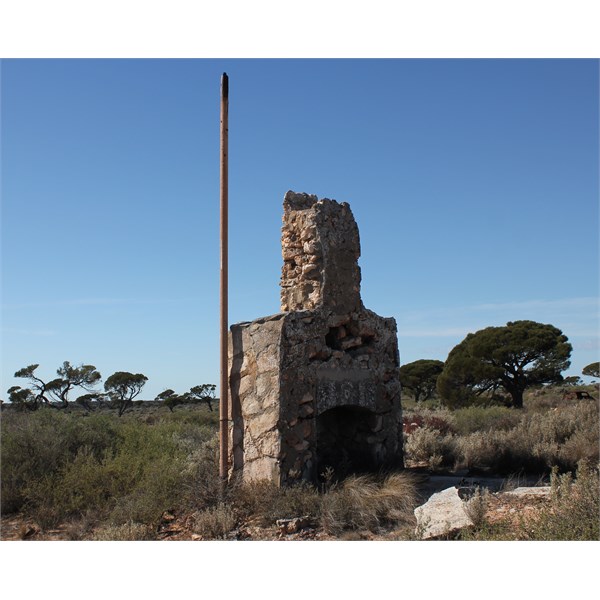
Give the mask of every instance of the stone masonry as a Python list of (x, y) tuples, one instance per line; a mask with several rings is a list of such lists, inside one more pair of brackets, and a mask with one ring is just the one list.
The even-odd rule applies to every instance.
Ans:
[(230, 343), (230, 462), (232, 475), (240, 475), (245, 480), (268, 479), (285, 486), (301, 479), (316, 482), (329, 466), (339, 478), (350, 473), (402, 467), (402, 437), (398, 351), (395, 319), (381, 317), (363, 307), (360, 295), (360, 246), (358, 228), (348, 204), (289, 191), (285, 194), (282, 236), (281, 314), (231, 326)]

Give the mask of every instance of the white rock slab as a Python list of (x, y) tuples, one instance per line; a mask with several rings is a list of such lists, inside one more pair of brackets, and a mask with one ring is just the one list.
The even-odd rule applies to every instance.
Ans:
[(448, 534), (466, 527), (474, 525), (472, 521), (467, 515), (465, 511), (466, 502), (460, 498), (457, 487), (452, 487), (432, 495), (424, 505), (417, 507), (414, 511), (417, 522), (417, 534), (423, 539), (428, 539)]

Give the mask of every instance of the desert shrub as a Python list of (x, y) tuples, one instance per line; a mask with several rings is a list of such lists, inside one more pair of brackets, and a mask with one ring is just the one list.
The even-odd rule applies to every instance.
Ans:
[[(597, 405), (598, 395), (598, 386), (589, 385), (587, 386), (577, 386), (576, 388), (563, 386), (545, 386), (541, 389), (537, 390), (533, 390), (526, 394), (524, 400), (524, 406), (528, 412), (545, 412), (557, 408), (559, 409), (573, 406), (573, 401), (569, 400), (564, 397), (565, 393), (576, 390), (585, 391), (596, 399), (596, 403), (592, 400), (584, 400), (583, 403), (593, 404)], [(580, 402), (576, 400), (576, 404)]]
[(473, 470), (489, 468), (497, 458), (499, 451), (498, 445), (494, 443), (490, 436), (480, 432), (476, 432), (469, 435), (459, 438), (456, 445), (457, 451), (457, 460), (456, 464), (457, 468), (464, 468)]
[(456, 539), (467, 540), (503, 540), (562, 541), (597, 541), (600, 537), (600, 481), (598, 468), (592, 468), (585, 460), (578, 465), (575, 479), (571, 472), (559, 474), (558, 468), (554, 468), (551, 475), (551, 484), (552, 490), (550, 502), (536, 512), (521, 515), (515, 519), (505, 518), (490, 523), (487, 519), (484, 511), (478, 511), (484, 515), (474, 528), (463, 529)]
[(551, 389), (547, 389), (537, 390), (525, 395), (524, 400), (524, 407), (528, 413), (545, 412), (564, 405), (562, 398), (562, 394), (558, 393), (555, 388)]
[(220, 495), (220, 481), (218, 475), (218, 439), (211, 430), (191, 426), (181, 427), (172, 423), (164, 423), (156, 428), (144, 431), (133, 427), (119, 451), (106, 465), (118, 485), (114, 492), (116, 499), (110, 516), (115, 523), (133, 522), (156, 523), (165, 511), (172, 511), (185, 508), (211, 506), (218, 502)]
[(439, 410), (442, 408), (441, 399), (436, 395), (426, 400), (422, 400), (417, 403), (414, 399), (414, 397), (404, 389), (402, 393), (402, 405), (405, 410)]
[(303, 482), (287, 487), (280, 487), (267, 480), (260, 480), (255, 482), (237, 483), (232, 485), (229, 492), (231, 501), (241, 517), (246, 518), (251, 516), (255, 524), (262, 526), (271, 526), (279, 519), (307, 516), (316, 518), (320, 515), (321, 499), (317, 489), (308, 483)]
[(232, 507), (223, 503), (221, 503), (216, 506), (194, 513), (193, 518), (193, 531), (204, 539), (209, 540), (216, 540), (225, 539), (228, 533), (234, 529), (236, 525), (236, 516)]
[(198, 427), (205, 427), (213, 431), (218, 427), (219, 419), (218, 411), (209, 411), (206, 406), (197, 406), (191, 407), (181, 407), (181, 410), (176, 410), (173, 412), (167, 412), (161, 413), (161, 418), (163, 422), (182, 424), (186, 424)]
[(181, 485), (180, 498), (188, 506), (199, 508), (207, 508), (217, 505), (221, 500), (221, 491), (222, 485), (219, 475), (219, 436), (213, 431), (209, 438), (199, 443), (194, 447), (186, 447), (186, 457), (182, 469), (183, 480)]
[(178, 509), (180, 503), (179, 492), (182, 481), (181, 473), (183, 465), (183, 457), (178, 457), (165, 455), (148, 462), (142, 468), (137, 479), (131, 482), (128, 490), (117, 498), (114, 509), (111, 513), (111, 519), (118, 524), (131, 520), (150, 524), (158, 522), (161, 516), (165, 511)]
[(54, 473), (32, 481), (24, 490), (28, 511), (44, 529), (54, 526), (62, 520), (94, 510), (100, 517), (110, 513), (112, 523), (120, 524), (132, 521), (151, 523), (157, 521), (165, 510), (170, 509), (178, 494), (183, 463), (183, 457), (167, 451), (163, 445), (165, 440), (160, 441), (161, 448), (154, 447), (152, 441), (146, 440), (146, 448), (131, 447), (125, 442), (132, 437), (126, 435), (124, 444), (113, 454), (107, 454), (99, 461), (88, 448), (84, 447), (73, 460)]
[(503, 475), (508, 475), (518, 473), (540, 473), (548, 471), (555, 462), (559, 448), (554, 444), (527, 437), (526, 432), (519, 427), (508, 431), (498, 431), (478, 432), (456, 439), (456, 468), (466, 468), (472, 471), (490, 471)]
[(110, 517), (113, 524), (136, 522), (154, 523), (165, 511), (192, 504), (196, 499), (212, 505), (218, 500), (218, 471), (214, 457), (214, 429), (205, 417), (191, 412), (182, 417), (160, 418), (152, 422), (142, 422), (134, 416), (125, 414), (122, 420), (111, 414), (76, 415), (44, 409), (32, 414), (13, 413), (2, 418), (2, 508), (4, 513), (25, 507), (43, 529), (54, 527), (63, 520), (73, 522), (82, 515), (93, 513), (98, 518)]
[(75, 459), (79, 452), (83, 449), (98, 460), (108, 451), (113, 450), (117, 443), (117, 429), (112, 418), (104, 415), (92, 415), (84, 417), (44, 408), (34, 413), (24, 414), (3, 414), (2, 419), (1, 453), (2, 467), (2, 512), (7, 513), (19, 510), (25, 501), (25, 490), (47, 478), (53, 479), (54, 475)]
[(516, 426), (522, 418), (521, 414), (513, 409), (497, 406), (486, 407), (473, 406), (460, 409), (453, 411), (453, 426), (456, 432), (460, 435), (465, 435), (479, 431), (502, 430), (507, 430)]
[(587, 462), (583, 461), (578, 466), (576, 479), (569, 473), (559, 475), (556, 468), (551, 475), (552, 496), (550, 506), (542, 510), (538, 517), (522, 525), (521, 530), (521, 539), (528, 539), (542, 541), (575, 540), (582, 540), (598, 541), (600, 537), (600, 481), (597, 468), (591, 468)]
[[(598, 461), (598, 411), (594, 403), (582, 402), (543, 413), (524, 414), (513, 428), (505, 429), (487, 429), (455, 437), (456, 467), (474, 470), (490, 470), (500, 474), (523, 473), (549, 473), (553, 466), (558, 466), (561, 471), (576, 470), (577, 462), (583, 458)], [(473, 421), (481, 422), (478, 415)], [(463, 428), (459, 423), (456, 428)]]
[(409, 473), (404, 472), (390, 475), (379, 482), (371, 475), (351, 476), (340, 484), (335, 484), (322, 498), (321, 523), (326, 532), (336, 535), (346, 530), (365, 530), (377, 533), (382, 526), (401, 525), (414, 520), (414, 509), (417, 502), (416, 483)]
[(109, 525), (101, 527), (94, 532), (91, 539), (94, 541), (147, 541), (156, 539), (155, 533), (151, 527), (145, 524), (129, 522), (119, 525)]
[(73, 541), (78, 541), (89, 540), (93, 534), (93, 530), (96, 520), (93, 511), (86, 511), (86, 513), (63, 524), (65, 533), (68, 540)]
[(89, 510), (95, 510), (103, 506), (111, 497), (111, 477), (89, 450), (85, 448), (78, 453), (74, 460), (55, 472), (42, 477), (31, 480), (24, 490), (27, 506), (27, 511), (44, 530), (54, 527), (62, 520), (72, 515), (81, 514)]
[(578, 415), (571, 411), (562, 411), (556, 410), (541, 414), (531, 414), (524, 422), (522, 428), (526, 435), (532, 439), (550, 443), (561, 444), (565, 442), (579, 428), (582, 415)]
[(0, 456), (2, 473), (1, 506), (3, 514), (19, 510), (25, 502), (24, 489), (30, 481), (40, 479), (56, 471), (69, 460), (67, 430), (68, 415), (47, 409), (29, 413), (2, 413), (2, 428)]
[(557, 466), (564, 471), (568, 470), (575, 471), (578, 463), (581, 459), (588, 459), (597, 462), (599, 458), (598, 445), (599, 420), (597, 403), (589, 402), (580, 402), (552, 410), (546, 413), (534, 413), (527, 418), (520, 429), (522, 436), (526, 439), (536, 455), (544, 458), (547, 467)]
[(108, 451), (112, 450), (116, 447), (118, 426), (113, 416), (98, 414), (90, 414), (83, 418), (75, 415), (65, 419), (65, 428), (64, 445), (69, 457), (75, 457), (81, 448), (85, 448), (94, 456), (99, 459)]
[(464, 503), (464, 509), (467, 516), (471, 519), (474, 527), (478, 528), (484, 525), (486, 521), (486, 515), (489, 505), (490, 493), (488, 489), (476, 487), (474, 494)]
[(599, 432), (591, 427), (586, 429), (580, 429), (574, 432), (559, 449), (558, 453), (559, 463), (572, 470), (574, 465), (582, 461), (592, 462), (597, 461), (600, 454), (600, 449)]
[(407, 460), (418, 462), (426, 462), (430, 468), (438, 468), (444, 465), (452, 465), (455, 460), (455, 444), (454, 437), (450, 435), (442, 435), (439, 431), (425, 427), (414, 430), (411, 434), (405, 436), (404, 446), (405, 456)]

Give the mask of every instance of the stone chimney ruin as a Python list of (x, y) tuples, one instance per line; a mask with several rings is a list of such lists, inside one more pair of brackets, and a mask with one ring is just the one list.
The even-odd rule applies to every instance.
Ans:
[(403, 466), (399, 360), (395, 319), (378, 316), (363, 306), (360, 294), (360, 245), (358, 228), (348, 204), (290, 191), (285, 194), (282, 237), (281, 313), (231, 326), (229, 349), (230, 413), (230, 472), (246, 480), (268, 479), (281, 486), (304, 480), (316, 483), (326, 469), (331, 468), (336, 476)]

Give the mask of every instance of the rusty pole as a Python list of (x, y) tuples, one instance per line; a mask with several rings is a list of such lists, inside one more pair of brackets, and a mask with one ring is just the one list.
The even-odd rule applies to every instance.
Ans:
[(220, 434), (220, 477), (225, 482), (228, 475), (228, 414), (229, 410), (228, 385), (228, 103), (229, 87), (227, 74), (223, 73), (221, 81), (220, 153), (220, 400), (219, 404)]

